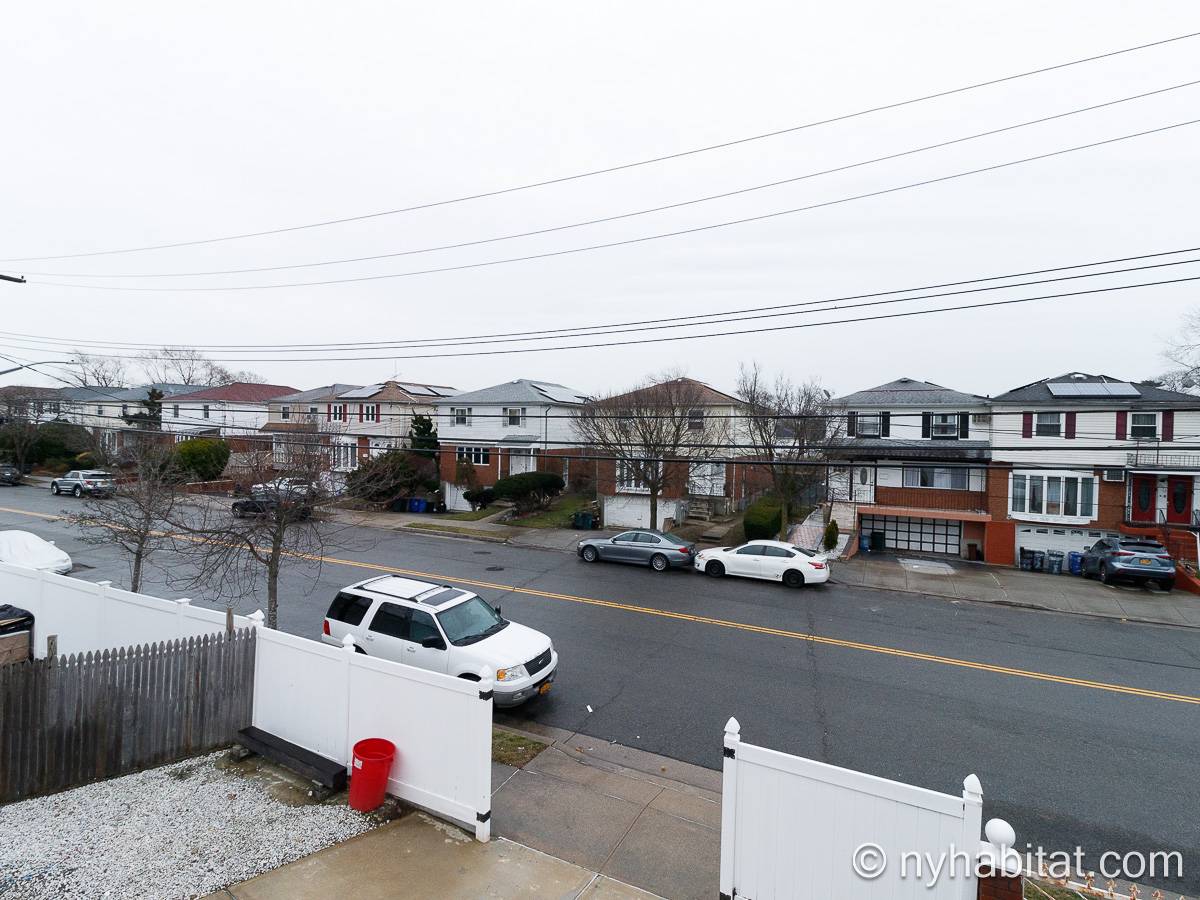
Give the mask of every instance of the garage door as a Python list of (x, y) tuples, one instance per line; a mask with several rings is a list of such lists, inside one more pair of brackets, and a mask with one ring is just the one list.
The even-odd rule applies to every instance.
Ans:
[(1060, 551), (1065, 554), (1073, 551), (1084, 552), (1102, 538), (1119, 538), (1117, 533), (1094, 530), (1046, 525), (1032, 525), (1024, 524), (1018, 526), (1016, 536), (1017, 556), (1019, 560), (1021, 548), (1038, 551)]
[(882, 531), (885, 536), (885, 545), (887, 549), (919, 551), (961, 555), (961, 522), (952, 520), (930, 519), (903, 517), (863, 515), (861, 519), (862, 533), (869, 536), (872, 532)]

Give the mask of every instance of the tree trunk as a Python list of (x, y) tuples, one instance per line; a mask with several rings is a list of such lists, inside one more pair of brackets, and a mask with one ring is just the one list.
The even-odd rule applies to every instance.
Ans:
[(130, 589), (132, 593), (138, 593), (140, 588), (145, 550), (144, 544), (139, 542), (133, 556), (131, 568), (131, 584)]
[(650, 490), (650, 529), (658, 529), (658, 500), (659, 488), (655, 487)]
[(781, 520), (779, 540), (786, 541), (788, 536), (790, 519), (791, 502), (786, 495), (781, 498)]
[(278, 629), (278, 583), (282, 552), (282, 545), (277, 535), (272, 544), (272, 550), (268, 565), (268, 590), (266, 624), (267, 628)]

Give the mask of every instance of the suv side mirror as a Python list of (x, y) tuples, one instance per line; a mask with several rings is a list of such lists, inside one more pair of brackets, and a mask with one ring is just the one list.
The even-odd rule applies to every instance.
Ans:
[(421, 646), (426, 649), (431, 649), (446, 650), (446, 645), (440, 636), (431, 636), (423, 639), (421, 643)]
[(498, 616), (502, 615), (502, 609), (501, 607), (498, 603), (495, 607), (495, 611)]

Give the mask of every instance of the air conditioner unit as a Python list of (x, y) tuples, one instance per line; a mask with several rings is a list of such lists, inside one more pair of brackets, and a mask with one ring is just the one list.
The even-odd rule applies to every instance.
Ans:
[(1109, 482), (1123, 482), (1125, 479), (1125, 469), (1105, 469), (1103, 472), (1103, 480)]

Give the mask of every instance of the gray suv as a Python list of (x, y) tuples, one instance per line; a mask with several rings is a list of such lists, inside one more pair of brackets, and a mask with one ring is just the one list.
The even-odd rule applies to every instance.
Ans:
[(671, 568), (690, 567), (695, 559), (695, 544), (672, 534), (650, 529), (636, 529), (623, 532), (611, 538), (591, 538), (580, 541), (577, 547), (577, 554), (586, 562), (611, 561), (648, 565), (656, 571), (665, 571)]
[(115, 493), (116, 485), (113, 475), (105, 471), (93, 470), (72, 470), (65, 475), (52, 480), (50, 487), (52, 494), (57, 495), (64, 493), (69, 493), (76, 497), (86, 494), (97, 496), (110, 496)]
[(21, 472), (16, 466), (8, 464), (0, 464), (0, 484), (17, 485), (21, 483), (22, 479)]
[(1085, 577), (1096, 576), (1103, 583), (1109, 584), (1121, 579), (1145, 583), (1152, 582), (1167, 591), (1173, 589), (1175, 578), (1175, 564), (1165, 546), (1153, 539), (1129, 538), (1106, 538), (1099, 541), (1085, 552), (1082, 561), (1082, 572)]

